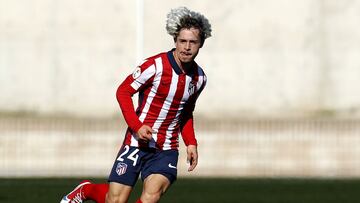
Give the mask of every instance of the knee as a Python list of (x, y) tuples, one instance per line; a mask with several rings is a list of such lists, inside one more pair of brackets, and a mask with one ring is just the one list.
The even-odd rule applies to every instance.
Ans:
[(128, 200), (132, 187), (130, 186), (124, 185), (117, 183), (112, 183), (114, 182), (110, 183), (109, 189), (106, 195), (105, 202), (108, 203), (126, 203)]
[(141, 199), (143, 203), (155, 203), (159, 201), (162, 194), (162, 192), (160, 191), (148, 192), (144, 191), (141, 196)]
[(117, 194), (109, 192), (106, 194), (105, 203), (126, 203), (126, 200), (122, 199), (120, 194)]

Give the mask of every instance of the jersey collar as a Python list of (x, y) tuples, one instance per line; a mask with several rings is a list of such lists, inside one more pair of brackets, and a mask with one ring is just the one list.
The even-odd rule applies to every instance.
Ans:
[[(176, 61), (173, 55), (173, 51), (176, 49), (174, 48), (172, 49), (171, 50), (167, 52), (167, 56), (171, 65), (174, 70), (178, 75), (183, 74), (182, 70), (181, 69), (176, 62)], [(193, 64), (195, 64), (193, 68), (191, 68), (188, 72), (187, 70), (186, 75), (193, 77), (192, 76), (194, 75), (194, 71), (197, 67), (196, 63)]]

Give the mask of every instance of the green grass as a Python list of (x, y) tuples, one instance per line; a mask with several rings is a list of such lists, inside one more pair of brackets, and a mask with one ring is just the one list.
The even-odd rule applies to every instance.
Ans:
[[(162, 203), (206, 203), (223, 203), (227, 202), (252, 203), (337, 203), (353, 203), (360, 202), (360, 179), (236, 179), (203, 178), (199, 179), (179, 179), (168, 191), (162, 198)], [(82, 179), (56, 178), (37, 178), (15, 179), (6, 179), (2, 178), (0, 181), (0, 203), (14, 203), (27, 202), (46, 203), (59, 202), (63, 195), (72, 190)], [(135, 202), (136, 198), (140, 195), (142, 185), (139, 181), (132, 195), (129, 202)], [(100, 183), (105, 181), (105, 179), (91, 179), (92, 181)]]

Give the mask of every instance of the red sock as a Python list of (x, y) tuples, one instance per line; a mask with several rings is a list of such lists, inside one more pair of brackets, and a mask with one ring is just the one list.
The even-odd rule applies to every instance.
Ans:
[(135, 202), (138, 203), (142, 203), (142, 200), (141, 202), (140, 198)]
[(107, 184), (88, 184), (83, 186), (83, 193), (85, 198), (88, 199), (96, 201), (98, 203), (105, 203), (105, 198), (109, 188), (109, 185)]

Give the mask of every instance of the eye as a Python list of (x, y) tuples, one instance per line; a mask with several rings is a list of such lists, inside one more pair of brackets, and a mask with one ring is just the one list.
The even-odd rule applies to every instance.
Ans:
[(196, 44), (200, 43), (199, 42), (198, 40), (191, 40), (190, 43), (195, 45)]

